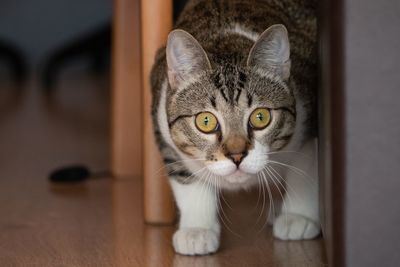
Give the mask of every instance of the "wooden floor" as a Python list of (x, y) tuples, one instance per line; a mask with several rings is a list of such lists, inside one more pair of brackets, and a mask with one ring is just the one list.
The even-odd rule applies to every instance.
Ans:
[(326, 266), (322, 239), (300, 242), (284, 242), (272, 239), (270, 226), (263, 226), (264, 219), (257, 221), (262, 205), (262, 196), (257, 205), (258, 192), (244, 192), (225, 196), (230, 208), (224, 203), (225, 214), (221, 250), (215, 255), (203, 257), (187, 257), (174, 254), (171, 244), (171, 237), (175, 226), (152, 226), (143, 224), (142, 207), (142, 182), (139, 176), (134, 179), (121, 178), (113, 180), (108, 177), (90, 180), (85, 183), (73, 185), (52, 185), (47, 180), (48, 171), (65, 164), (85, 163), (95, 172), (109, 169), (109, 87), (107, 79), (88, 77), (76, 72), (66, 74), (51, 98), (44, 97), (39, 86), (32, 80), (20, 88), (7, 81), (0, 81), (0, 266), (60, 266), (190, 266)]

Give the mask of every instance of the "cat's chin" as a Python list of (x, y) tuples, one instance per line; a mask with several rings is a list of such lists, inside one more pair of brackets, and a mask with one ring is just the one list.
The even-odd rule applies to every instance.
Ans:
[(254, 174), (246, 173), (240, 170), (236, 170), (236, 171), (229, 175), (224, 176), (220, 177), (220, 181), (219, 186), (222, 188), (230, 190), (245, 189), (250, 187), (256, 183), (257, 183), (257, 180), (255, 175)]

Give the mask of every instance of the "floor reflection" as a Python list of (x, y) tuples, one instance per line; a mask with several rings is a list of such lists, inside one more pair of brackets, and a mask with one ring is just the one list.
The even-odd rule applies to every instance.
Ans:
[(176, 254), (174, 257), (173, 262), (173, 267), (220, 267), (219, 260), (219, 259), (216, 255), (208, 256), (195, 256), (197, 257), (189, 256), (184, 256)]
[(162, 265), (170, 261), (171, 257), (175, 254), (172, 248), (171, 240), (174, 229), (172, 226), (145, 226), (144, 235), (145, 257), (145, 266), (169, 266), (167, 265)]
[[(289, 241), (273, 240), (272, 253), (275, 262), (279, 262), (281, 267), (289, 267), (296, 266), (300, 267), (315, 266), (328, 266), (323, 261), (323, 254), (324, 256), (323, 248), (320, 243), (320, 240), (298, 241)], [(290, 255), (290, 257), (287, 256)]]
[[(324, 253), (321, 239), (310, 241), (281, 241), (273, 239), (271, 227), (267, 226), (261, 231), (253, 225), (259, 215), (258, 210), (250, 212), (248, 205), (252, 206), (257, 197), (250, 194), (228, 196), (228, 200), (232, 204), (233, 210), (226, 209), (239, 237), (223, 227), (221, 247), (217, 253), (207, 256), (184, 256), (175, 253), (172, 246), (172, 236), (176, 226), (157, 226), (145, 225), (143, 218), (141, 184), (140, 180), (125, 180), (121, 181), (115, 180), (113, 184), (113, 223), (114, 261), (116, 266), (145, 266), (165, 267), (169, 266), (182, 267), (259, 266), (280, 266), (285, 267), (300, 266), (324, 266)], [(254, 197), (252, 201), (246, 197)]]

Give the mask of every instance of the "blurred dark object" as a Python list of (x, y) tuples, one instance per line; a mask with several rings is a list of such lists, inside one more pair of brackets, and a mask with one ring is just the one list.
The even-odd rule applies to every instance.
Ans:
[(91, 69), (96, 72), (101, 72), (108, 68), (110, 60), (111, 41), (112, 33), (111, 23), (102, 26), (95, 30), (70, 43), (69, 43), (53, 52), (46, 61), (43, 68), (42, 81), (45, 89), (49, 92), (54, 89), (57, 78), (62, 68), (75, 60), (82, 58), (87, 58), (89, 61)]
[(60, 167), (56, 169), (50, 173), (49, 178), (51, 182), (60, 183), (71, 183), (84, 181), (90, 178), (91, 179), (108, 178), (112, 177), (111, 171), (107, 170), (99, 171), (95, 172), (91, 172), (89, 168), (81, 164), (73, 165)]
[(177, 19), (180, 14), (184, 8), (187, 2), (187, 0), (174, 0), (173, 3), (173, 19), (175, 23)]
[(90, 177), (90, 172), (88, 168), (82, 165), (78, 165), (74, 166), (69, 166), (60, 168), (54, 171), (50, 174), (50, 181), (59, 183), (60, 182), (65, 183), (76, 182), (80, 182), (85, 180)]
[(12, 74), (14, 78), (17, 82), (21, 82), (22, 81), (26, 78), (27, 70), (26, 62), (24, 60), (24, 56), (22, 52), (14, 45), (10, 43), (3, 40), (0, 40), (0, 60), (5, 61), (6, 64), (11, 68)]

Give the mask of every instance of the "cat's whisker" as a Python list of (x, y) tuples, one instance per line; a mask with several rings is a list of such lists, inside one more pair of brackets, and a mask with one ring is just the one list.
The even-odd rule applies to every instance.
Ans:
[(289, 153), (298, 154), (304, 156), (308, 158), (312, 158), (310, 156), (302, 152), (296, 151), (270, 151), (272, 152), (260, 153), (260, 155), (272, 155), (276, 154)]
[(219, 213), (220, 209), (219, 196), (219, 192), (217, 188), (218, 187), (217, 180), (216, 176), (214, 175), (212, 175), (212, 177), (214, 181), (215, 191), (214, 193), (217, 206), (217, 213), (223, 223), (224, 223), (223, 218), (221, 216), (220, 211)]
[[(156, 171), (156, 174), (158, 174), (164, 170), (168, 168), (177, 164), (179, 164), (187, 162), (191, 162), (206, 161), (205, 159), (186, 159), (182, 160), (176, 161), (169, 163), (165, 164), (164, 162), (163, 166)], [(173, 171), (168, 173), (168, 176), (171, 173), (175, 172), (175, 170)]]
[[(198, 209), (200, 204), (204, 201), (200, 201), (204, 198), (207, 198), (205, 197), (204, 197), (204, 193), (206, 185), (206, 183), (203, 177), (205, 176), (199, 176), (198, 173), (199, 173), (205, 169), (207, 168), (205, 167), (204, 167), (198, 170), (194, 173), (186, 178), (183, 182), (184, 183), (191, 177), (197, 176), (200, 178), (199, 181), (201, 183), (202, 187), (200, 193), (197, 197), (196, 205), (196, 209)], [(205, 175), (208, 175), (207, 171)]]
[(268, 163), (272, 163), (287, 167), (298, 172), (299, 173), (305, 176), (309, 177), (307, 173), (303, 170), (299, 168), (289, 164), (280, 162), (278, 161), (276, 161), (268, 159), (267, 161)]
[(224, 192), (220, 191), (220, 195), (223, 201), (227, 207), (231, 210), (233, 210), (233, 208), (231, 206), (226, 200), (223, 195), (223, 193)]
[(277, 211), (276, 210), (273, 196), (272, 191), (267, 178), (265, 174), (266, 173), (262, 173), (262, 175), (264, 178), (267, 188), (270, 200), (270, 206), (272, 206), (272, 208), (270, 208), (271, 213), (269, 213), (267, 218), (263, 226), (263, 229), (266, 226), (270, 216), (271, 214), (273, 220)]
[(207, 167), (202, 167), (204, 168), (201, 168), (195, 172), (193, 173), (189, 176), (185, 177), (185, 178), (181, 183), (185, 184), (187, 181), (193, 177), (198, 176), (198, 175), (200, 172), (205, 170), (206, 168)]
[(280, 175), (282, 174), (278, 174), (280, 173), (274, 169), (271, 165), (268, 165), (267, 168), (268, 168), (277, 175), (277, 179), (279, 177), (282, 182), (284, 182), (287, 188), (287, 190), (291, 190), (297, 199), (301, 199), (297, 193), (293, 188), (294, 187), (291, 187), (289, 183), (287, 183), (285, 179)]
[[(208, 171), (204, 179), (204, 189), (205, 193), (214, 193), (215, 195), (215, 190), (213, 190), (211, 181), (210, 180), (212, 174)], [(209, 216), (210, 214), (210, 205), (207, 205), (207, 212)], [(207, 197), (202, 201), (208, 201), (206, 200), (212, 201)], [(208, 202), (207, 204), (209, 204)]]
[[(281, 191), (279, 187), (275, 182), (275, 181), (268, 171), (267, 172), (268, 176), (272, 179), (271, 180), (277, 189), (281, 197), (282, 201), (283, 209), (286, 210), (287, 210), (287, 207), (284, 196)], [(285, 213), (286, 214), (285, 219), (287, 225), (287, 214)]]
[(214, 177), (215, 185), (217, 190), (215, 190), (216, 194), (217, 206), (218, 206), (217, 213), (226, 229), (234, 235), (240, 238), (242, 237), (242, 236), (233, 231), (227, 224), (224, 220), (223, 216), (219, 213), (220, 209), (222, 213), (231, 224), (233, 222), (230, 222), (229, 218), (227, 218), (223, 210), (223, 208), (220, 202), (219, 196), (220, 194), (220, 188), (218, 178), (220, 178), (215, 175), (211, 175)]
[[(272, 180), (277, 182), (281, 187), (285, 194), (286, 195), (288, 196), (289, 204), (293, 203), (292, 199), (286, 187), (277, 177), (269, 168), (267, 165), (264, 169), (266, 170), (269, 175), (269, 176)], [(280, 192), (278, 185), (277, 187)], [(286, 183), (285, 183), (286, 185), (288, 184)]]
[[(267, 165), (269, 163), (278, 165), (280, 167), (285, 167), (289, 170), (299, 175), (299, 177), (300, 177), (309, 183), (309, 185), (314, 186), (316, 185), (316, 181), (303, 170), (295, 166), (285, 163), (273, 160), (267, 159), (266, 160)], [(260, 157), (256, 157), (255, 160), (265, 160), (264, 158)]]
[(271, 160), (267, 160), (267, 164), (270, 163), (278, 165), (282, 167), (285, 167), (297, 174), (299, 174), (299, 177), (301, 177), (307, 181), (311, 186), (315, 186), (315, 181), (303, 170), (292, 165), (276, 161)]
[[(210, 179), (211, 176), (210, 175), (212, 173), (208, 172), (209, 175), (206, 177), (207, 184), (207, 188), (210, 193), (213, 191), (215, 191), (211, 182)], [(210, 205), (207, 205), (207, 214), (208, 216), (212, 215), (210, 213)]]
[[(258, 207), (261, 196), (261, 189), (259, 185), (258, 190), (258, 196), (257, 200), (256, 207)], [(260, 181), (259, 174), (257, 174), (258, 185), (259, 184), (260, 186)]]
[(261, 197), (261, 188), (259, 175), (257, 172), (257, 176), (258, 190), (258, 196), (257, 201), (253, 208), (253, 211), (257, 209), (258, 208)]
[[(257, 173), (257, 177), (259, 185), (262, 189), (263, 195), (263, 201), (260, 213), (256, 221), (255, 225), (257, 225), (259, 222), (261, 218), (264, 211), (265, 205), (265, 193), (264, 184), (259, 175), (259, 173)], [(269, 209), (271, 208), (270, 206)], [(260, 193), (260, 190), (259, 191)]]
[[(282, 198), (283, 203), (285, 210), (287, 210), (285, 201), (285, 197), (287, 196), (289, 201), (289, 205), (291, 205), (291, 203), (293, 203), (292, 197), (290, 196), (289, 192), (286, 188), (278, 179), (267, 167), (266, 170), (268, 173), (270, 177), (278, 189), (279, 192)], [(275, 179), (281, 185), (283, 192), (284, 190), (284, 196), (281, 192), (279, 188), (275, 183)], [(287, 221), (287, 214), (285, 220)]]
[[(272, 214), (275, 214), (275, 206), (273, 200), (271, 189), (270, 189), (268, 181), (264, 173), (262, 172), (260, 172), (262, 178), (266, 185), (267, 190), (269, 197), (269, 209), (270, 211), (272, 206)], [(264, 229), (268, 221), (270, 213), (269, 213), (267, 218), (262, 226), (258, 232), (259, 233)]]
[[(199, 182), (200, 180), (202, 187), (201, 185), (201, 190), (199, 195), (197, 197), (196, 205), (196, 209), (198, 209), (200, 204), (201, 203), (203, 202), (204, 194), (206, 186), (206, 181), (203, 177), (202, 175), (202, 179), (199, 179)], [(208, 175), (207, 172), (206, 175)]]
[[(220, 190), (218, 185), (218, 200), (221, 210), (222, 214), (227, 220), (231, 225), (232, 223), (232, 222), (226, 214), (223, 208), (222, 204), (220, 200), (221, 191)], [(217, 183), (219, 183), (218, 181), (218, 177), (217, 179), (216, 177)]]

